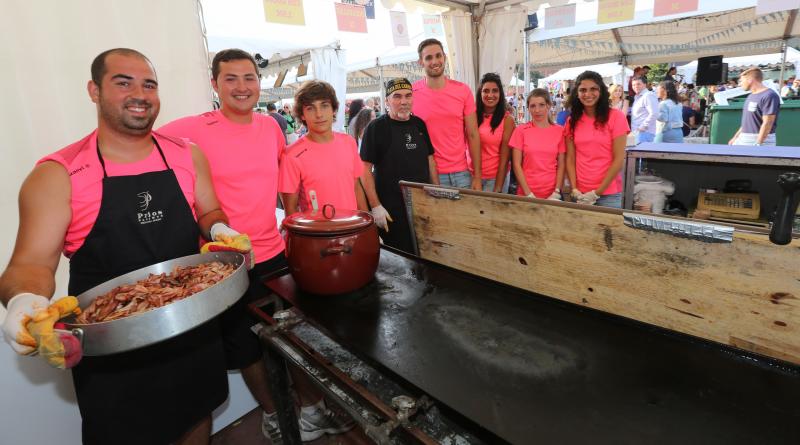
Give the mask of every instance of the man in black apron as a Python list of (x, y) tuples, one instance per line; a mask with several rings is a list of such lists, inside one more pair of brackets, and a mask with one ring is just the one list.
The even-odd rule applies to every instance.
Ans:
[(372, 213), (384, 244), (411, 253), (415, 253), (412, 235), (401, 191), (398, 184), (400, 180), (439, 184), (434, 156), (434, 150), (425, 123), (418, 117), (411, 115), (412, 101), (412, 88), (407, 79), (399, 78), (386, 83), (386, 93), (388, 113), (379, 117), (369, 124), (364, 133), (360, 154), (366, 168), (362, 180)]
[[(16, 247), (8, 267), (0, 280), (0, 297), (10, 310), (2, 331), (15, 350), (26, 353), (14, 340), (25, 317), (40, 308), (54, 292), (54, 275), (60, 252), (76, 229), (82, 210), (101, 201), (92, 227), (70, 259), (69, 293), (74, 296), (121, 274), (162, 261), (197, 253), (200, 233), (208, 237), (212, 224), (227, 221), (214, 193), (206, 161), (197, 148), (177, 139), (167, 138), (151, 131), (159, 109), (156, 75), (149, 59), (134, 50), (116, 49), (102, 53), (93, 61), (89, 93), (98, 110), (98, 131), (47, 158), (34, 169), (20, 189), (20, 224)], [(73, 379), (83, 422), (84, 444), (129, 444), (208, 443), (211, 424), (210, 413), (227, 398), (227, 378), (218, 322), (211, 321), (175, 338), (134, 351), (99, 357), (85, 357), (73, 370)], [(93, 183), (70, 178), (77, 174), (101, 174), (101, 196), (88, 195), (83, 185)], [(115, 169), (143, 167), (133, 174), (108, 175), (112, 165)], [(94, 202), (75, 202), (87, 196), (95, 196)], [(194, 199), (193, 209), (186, 197)], [(180, 169), (181, 181), (174, 170)]]

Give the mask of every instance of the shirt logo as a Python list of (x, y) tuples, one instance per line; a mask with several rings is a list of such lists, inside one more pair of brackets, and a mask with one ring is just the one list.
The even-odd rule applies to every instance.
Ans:
[(747, 106), (749, 112), (753, 112), (757, 111), (757, 105), (759, 105), (755, 102), (749, 102), (748, 101)]
[(417, 145), (416, 143), (411, 143), (412, 139), (412, 135), (409, 133), (405, 133), (406, 149), (416, 149)]
[(149, 192), (150, 191), (144, 191), (146, 192), (141, 192), (137, 194), (141, 201), (139, 203), (139, 208), (142, 212), (147, 210), (152, 199), (152, 197)]
[(164, 210), (150, 210), (149, 207), (152, 200), (152, 196), (148, 191), (137, 193), (139, 199), (138, 206), (140, 211), (137, 214), (137, 219), (140, 225), (158, 222), (164, 218)]

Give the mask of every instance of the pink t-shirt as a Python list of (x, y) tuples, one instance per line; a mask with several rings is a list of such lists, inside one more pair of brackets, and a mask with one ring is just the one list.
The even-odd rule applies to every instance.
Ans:
[(447, 78), (445, 88), (433, 90), (428, 87), (424, 78), (412, 84), (413, 92), (413, 101), (412, 112), (424, 121), (429, 132), (434, 148), (434, 158), (437, 164), (438, 173), (454, 173), (468, 170), (467, 157), (466, 153), (468, 149), (464, 123), (464, 117), (476, 112), (476, 105), (471, 91), (467, 85)]
[[(492, 132), (491, 124), (492, 116), (485, 117), (478, 128), (481, 144), (481, 155), (482, 179), (495, 179), (499, 167), (500, 151), (504, 130), (504, 120), (500, 122), (496, 129)], [(472, 166), (470, 161), (470, 168), (472, 171)]]
[[(101, 207), (103, 170), (97, 155), (97, 134), (96, 130), (86, 137), (39, 160), (37, 165), (47, 161), (53, 161), (62, 165), (69, 173), (71, 185), (71, 204), (72, 217), (65, 236), (63, 254), (69, 258), (80, 248), (95, 223)], [(173, 170), (186, 200), (193, 212), (195, 200), (194, 189), (196, 177), (191, 151), (186, 141), (152, 132), (161, 147), (168, 164)], [(165, 165), (155, 146), (149, 156), (141, 161), (121, 164), (105, 160), (106, 173), (110, 176), (125, 176), (165, 170)]]
[[(511, 148), (523, 152), (522, 166), (527, 184), (533, 194), (538, 198), (548, 198), (556, 188), (557, 172), (557, 154), (566, 152), (563, 134), (563, 127), (553, 124), (545, 128), (536, 127), (534, 123), (530, 122), (523, 125), (516, 127), (510, 139), (509, 144)], [(518, 187), (518, 195), (524, 195), (523, 187)]]
[[(613, 140), (618, 137), (629, 133), (630, 129), (625, 116), (621, 111), (611, 108), (608, 120), (605, 125), (595, 129), (594, 119), (583, 115), (577, 123), (573, 137), (576, 153), (576, 172), (577, 188), (584, 193), (599, 187), (612, 163), (613, 159)], [(618, 175), (612, 181), (602, 195), (616, 194), (622, 192), (622, 178)], [(570, 137), (569, 133), (570, 117), (564, 127), (566, 137)]]
[(266, 261), (285, 250), (283, 240), (278, 231), (275, 213), (276, 208), (279, 159), (285, 148), (284, 136), (277, 122), (271, 117), (254, 113), (251, 124), (238, 124), (230, 121), (218, 110), (199, 115), (182, 118), (165, 125), (159, 131), (166, 134), (187, 138), (198, 145), (208, 159), (215, 190), (223, 210), (228, 217), (232, 228), (250, 237), (257, 264)]
[(310, 192), (315, 191), (319, 210), (326, 204), (331, 204), (337, 209), (356, 210), (355, 181), (362, 173), (363, 165), (354, 139), (346, 134), (334, 132), (334, 141), (324, 144), (316, 143), (307, 136), (302, 138), (290, 146), (284, 156), (281, 163), (278, 188), (281, 193), (299, 193), (298, 207), (300, 211), (312, 210)]

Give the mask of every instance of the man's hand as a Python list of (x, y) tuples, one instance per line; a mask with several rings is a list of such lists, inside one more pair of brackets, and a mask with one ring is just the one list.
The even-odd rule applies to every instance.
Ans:
[(561, 191), (557, 188), (553, 190), (553, 193), (546, 199), (551, 200), (563, 201), (562, 200)]
[(595, 190), (592, 190), (587, 193), (579, 195), (578, 200), (578, 204), (590, 205), (594, 205), (599, 198)]
[(472, 179), (471, 186), (472, 190), (481, 191), (483, 190), (481, 178), (475, 175)]
[(728, 145), (734, 145), (737, 139), (737, 137), (734, 137), (728, 141)]
[(371, 213), (374, 219), (377, 226), (383, 228), (387, 232), (389, 232), (388, 222), (393, 222), (393, 220), (388, 212), (381, 204), (377, 206), (372, 208)]
[(213, 241), (203, 245), (201, 249), (201, 253), (220, 251), (232, 251), (244, 254), (246, 258), (247, 266), (251, 270), (255, 263), (251, 242), (248, 235), (242, 234), (223, 223), (219, 222), (213, 225), (210, 230), (210, 235)]

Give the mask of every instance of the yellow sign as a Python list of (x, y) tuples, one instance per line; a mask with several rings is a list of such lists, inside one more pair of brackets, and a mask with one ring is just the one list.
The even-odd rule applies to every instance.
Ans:
[(263, 2), (266, 22), (294, 25), (305, 25), (303, 4), (303, 0), (263, 0)]
[(634, 18), (635, 6), (635, 0), (599, 0), (598, 7), (598, 14), (597, 23), (602, 24), (618, 22), (631, 20)]

